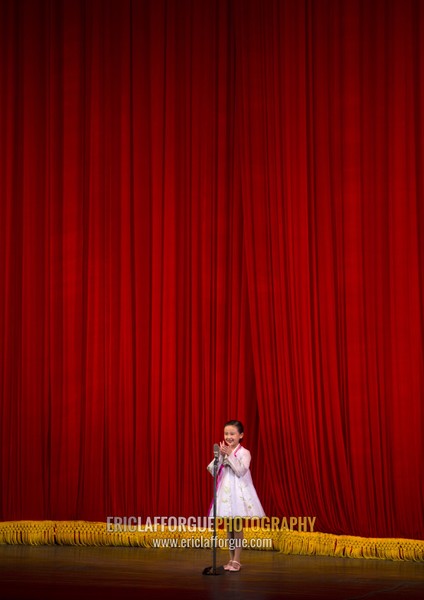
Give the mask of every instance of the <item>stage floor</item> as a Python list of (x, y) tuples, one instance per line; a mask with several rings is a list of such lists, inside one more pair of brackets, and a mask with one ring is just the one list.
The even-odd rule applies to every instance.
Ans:
[[(304, 599), (337, 599), (341, 600), (370, 599), (422, 599), (424, 595), (424, 565), (420, 563), (322, 557), (289, 556), (274, 552), (244, 551), (242, 559), (243, 569), (238, 573), (227, 573), (213, 577), (202, 576), (203, 568), (212, 564), (211, 552), (207, 550), (129, 548), (125, 547), (21, 546), (0, 545), (0, 598), (10, 600), (55, 599), (60, 600), (93, 598), (114, 599), (173, 598), (223, 600), (224, 597), (256, 600), (281, 598)], [(227, 558), (226, 552), (218, 551), (218, 565), (224, 564)]]

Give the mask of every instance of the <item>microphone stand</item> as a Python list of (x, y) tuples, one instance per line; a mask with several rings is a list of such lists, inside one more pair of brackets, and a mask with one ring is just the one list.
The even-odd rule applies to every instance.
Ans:
[(213, 562), (213, 566), (207, 567), (202, 571), (203, 575), (217, 576), (222, 574), (223, 570), (222, 568), (218, 570), (216, 567), (217, 533), (216, 528), (216, 507), (217, 485), (218, 466), (219, 460), (219, 453), (214, 450), (214, 454), (213, 475), (214, 479), (213, 486), (213, 539), (212, 546)]

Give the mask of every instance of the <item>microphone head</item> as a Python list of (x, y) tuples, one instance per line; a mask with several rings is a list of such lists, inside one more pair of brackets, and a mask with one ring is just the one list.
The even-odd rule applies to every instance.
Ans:
[(220, 448), (218, 444), (216, 442), (214, 445), (214, 456), (216, 459), (219, 455)]

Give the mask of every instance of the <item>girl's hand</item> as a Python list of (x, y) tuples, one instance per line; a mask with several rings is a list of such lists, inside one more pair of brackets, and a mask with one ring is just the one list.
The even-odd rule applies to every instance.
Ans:
[(232, 448), (231, 450), (230, 446), (226, 445), (225, 442), (221, 442), (220, 445), (220, 451), (223, 456), (229, 456), (232, 452)]

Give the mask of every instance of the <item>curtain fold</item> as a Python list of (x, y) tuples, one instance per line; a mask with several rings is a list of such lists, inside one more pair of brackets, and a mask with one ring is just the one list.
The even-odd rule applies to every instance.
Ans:
[(316, 516), (316, 530), (353, 535), (420, 538), (423, 527), (423, 183), (423, 7), (419, 1), (253, 0), (107, 0), (3, 0), (0, 5), (0, 459), (0, 519), (105, 520), (110, 515), (204, 515), (209, 505), (212, 484), (206, 468), (227, 419), (238, 418), (246, 424), (245, 445), (251, 450), (254, 481), (267, 514)]

